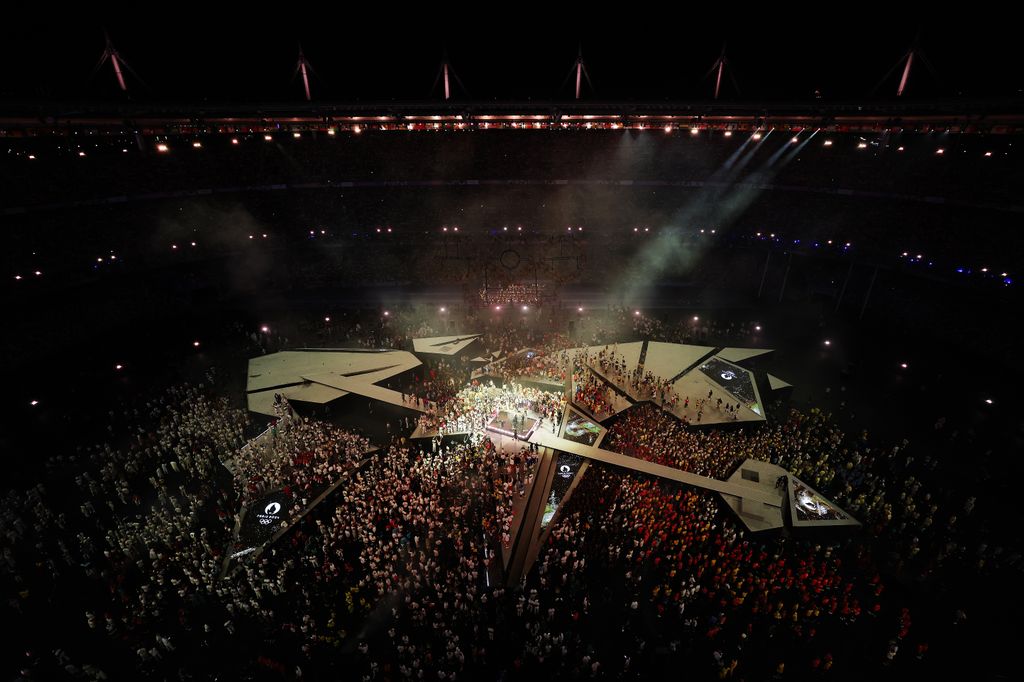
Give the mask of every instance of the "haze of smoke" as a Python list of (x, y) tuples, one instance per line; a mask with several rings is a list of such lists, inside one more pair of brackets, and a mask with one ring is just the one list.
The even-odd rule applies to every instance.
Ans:
[(712, 175), (696, 197), (676, 214), (668, 223), (657, 228), (656, 233), (638, 252), (625, 272), (624, 279), (613, 290), (623, 302), (642, 302), (650, 295), (652, 290), (666, 275), (687, 273), (697, 266), (706, 249), (697, 241), (684, 238), (683, 230), (707, 226), (724, 233), (760, 195), (764, 189), (788, 163), (792, 161), (817, 133), (817, 130), (794, 146), (787, 141), (770, 156), (764, 164), (740, 182), (735, 181), (770, 135), (770, 130), (753, 149), (746, 151), (750, 140), (744, 143), (719, 170)]

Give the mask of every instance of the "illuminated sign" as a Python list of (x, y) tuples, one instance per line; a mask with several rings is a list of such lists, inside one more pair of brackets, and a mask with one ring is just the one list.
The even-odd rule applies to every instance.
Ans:
[(269, 502), (262, 513), (256, 515), (261, 525), (268, 525), (276, 522), (280, 520), (281, 503), (276, 502)]

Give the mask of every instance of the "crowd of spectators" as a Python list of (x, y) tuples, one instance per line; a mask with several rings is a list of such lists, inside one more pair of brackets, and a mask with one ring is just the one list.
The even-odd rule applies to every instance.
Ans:
[(679, 420), (652, 404), (642, 404), (628, 411), (611, 427), (603, 442), (603, 447), (635, 457), (702, 475), (722, 479), (727, 478), (738, 463), (748, 458), (758, 459), (764, 450), (756, 439), (763, 433), (769, 433), (769, 428), (756, 432), (753, 438), (743, 432), (735, 433), (718, 430), (701, 430), (688, 428)]
[[(559, 491), (571, 490), (543, 535), (539, 559), (522, 581), (508, 586), (501, 557), (511, 546), (517, 504), (531, 478), (536, 457), (531, 449), (496, 446), (484, 429), (496, 414), (539, 416), (545, 429), (558, 430), (566, 397), (507, 381), (503, 386), (469, 381), (466, 365), (446, 360), (426, 366), (406, 390), (406, 399), (433, 401), (418, 426), (440, 434), (474, 431), (468, 440), (406, 440), (398, 431), (371, 456), (366, 438), (298, 414), (282, 401), (279, 416), (263, 433), (244, 410), (233, 408), (212, 382), (179, 386), (109, 413), (108, 442), (53, 457), (49, 481), (7, 493), (0, 568), (9, 614), (25, 624), (16, 673), (25, 679), (202, 678), (214, 671), (242, 680), (270, 674), (287, 679), (644, 679), (676, 669), (698, 679), (764, 679), (818, 675), (865, 675), (929, 664), (941, 642), (954, 641), (974, 608), (953, 591), (939, 620), (924, 615), (915, 590), (969, 577), (999, 580), (1024, 568), (1017, 539), (995, 533), (987, 502), (972, 491), (944, 484), (957, 460), (976, 449), (976, 434), (937, 421), (929, 433), (883, 446), (863, 432), (847, 433), (822, 409), (778, 411), (782, 418), (731, 430), (693, 429), (653, 404), (637, 405), (616, 418), (601, 446), (631, 456), (723, 479), (746, 457), (771, 461), (811, 485), (864, 524), (863, 532), (809, 536), (749, 534), (715, 496), (592, 462), (578, 481), (559, 480)], [(287, 493), (286, 534), (256, 553), (225, 562), (241, 509), (270, 489)], [(585, 360), (607, 374), (630, 373), (612, 347), (589, 358), (568, 356), (568, 337), (549, 337), (544, 355), (568, 364)], [(343, 478), (335, 494), (303, 516), (309, 500)], [(421, 331), (395, 320), (388, 334), (404, 341)], [(373, 346), (373, 328), (339, 331)], [(525, 340), (512, 332), (492, 338), (501, 344)], [(251, 343), (275, 345), (273, 337), (256, 335)], [(51, 613), (69, 615), (55, 625)]]
[(339, 477), (353, 468), (371, 447), (366, 437), (351, 433), (325, 422), (296, 417), (290, 405), (280, 400), (282, 418), (271, 425), (264, 434), (250, 441), (227, 463), (233, 474), (237, 494), (245, 504), (271, 490), (283, 489), (286, 494), (295, 497), (294, 515)]

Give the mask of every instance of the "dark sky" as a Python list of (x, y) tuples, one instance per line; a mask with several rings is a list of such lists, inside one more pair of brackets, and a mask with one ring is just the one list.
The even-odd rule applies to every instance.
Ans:
[[(382, 4), (378, 9), (325, 15), (295, 4), (296, 17), (284, 5), (264, 10), (240, 6), (238, 20), (209, 19), (194, 11), (173, 11), (164, 19), (36, 17), (7, 22), (0, 32), (0, 93), (3, 97), (104, 98), (117, 95), (109, 64), (90, 81), (89, 75), (103, 49), (104, 25), (120, 52), (148, 86), (129, 80), (139, 99), (161, 101), (283, 101), (301, 99), (301, 84), (292, 78), (300, 40), (314, 69), (313, 90), (317, 100), (417, 100), (429, 98), (444, 48), (472, 99), (571, 98), (572, 82), (560, 89), (573, 63), (579, 42), (596, 91), (589, 98), (630, 100), (695, 99), (710, 96), (712, 79), (703, 80), (725, 41), (742, 99), (804, 99), (819, 88), (826, 99), (866, 99), (919, 35), (920, 44), (936, 74), (917, 62), (908, 89), (908, 96), (995, 96), (1019, 94), (1024, 82), (1023, 60), (1013, 22), (966, 17), (932, 20), (918, 17), (860, 16), (788, 18), (779, 9), (770, 15), (724, 6), (720, 13), (689, 14), (677, 4), (663, 14), (654, 9), (631, 11), (627, 4), (604, 16), (588, 10), (578, 24), (554, 20), (535, 9), (500, 9), (498, 5), (465, 6), (444, 12), (432, 6), (413, 10)], [(900, 75), (897, 68), (877, 91), (876, 96), (892, 97)], [(723, 97), (738, 99), (730, 80), (723, 84)], [(476, 28), (459, 28), (474, 20)]]

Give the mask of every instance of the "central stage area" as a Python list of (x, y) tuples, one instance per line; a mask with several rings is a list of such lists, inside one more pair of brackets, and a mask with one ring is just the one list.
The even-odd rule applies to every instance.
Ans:
[(486, 430), (490, 432), (510, 437), (517, 436), (522, 440), (528, 440), (537, 428), (538, 420), (528, 415), (516, 415), (510, 414), (502, 409), (487, 423)]

